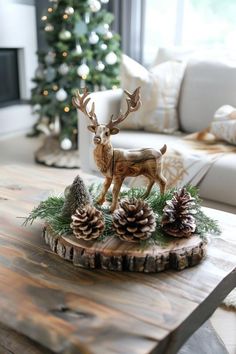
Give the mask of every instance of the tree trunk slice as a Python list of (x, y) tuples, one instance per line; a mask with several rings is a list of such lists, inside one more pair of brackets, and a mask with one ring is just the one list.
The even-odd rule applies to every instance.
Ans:
[(45, 226), (43, 230), (43, 235), (45, 242), (49, 245), (53, 252), (57, 253), (60, 257), (73, 262), (73, 265), (89, 269), (101, 269), (117, 271), (146, 272), (144, 273), (159, 272), (169, 269), (183, 270), (185, 268), (195, 266), (203, 259), (206, 254), (207, 243), (199, 237), (195, 235), (188, 239), (180, 239), (171, 241), (164, 247), (156, 245), (151, 245), (144, 248), (138, 244), (122, 241), (115, 237), (110, 237), (101, 242), (80, 240), (75, 238), (73, 234), (64, 236), (60, 236), (54, 233), (49, 226)]
[(46, 137), (44, 143), (35, 153), (35, 158), (36, 162), (52, 167), (63, 168), (79, 168), (79, 151), (77, 150), (73, 150), (65, 151), (60, 148), (59, 141), (57, 138), (53, 137)]

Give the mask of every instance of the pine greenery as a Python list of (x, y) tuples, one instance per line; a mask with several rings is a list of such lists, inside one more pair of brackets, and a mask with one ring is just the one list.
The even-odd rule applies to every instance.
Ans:
[[(90, 92), (105, 89), (109, 89), (119, 86), (120, 80), (119, 76), (120, 56), (120, 39), (119, 35), (111, 31), (111, 25), (113, 21), (113, 14), (107, 11), (107, 6), (100, 2), (95, 0), (55, 0), (48, 2), (48, 9), (46, 7), (41, 20), (41, 26), (49, 49), (38, 52), (38, 58), (39, 64), (36, 70), (34, 80), (35, 86), (32, 91), (31, 104), (32, 102), (34, 112), (39, 116), (38, 124), (34, 128), (40, 130), (40, 126), (46, 126), (49, 130), (53, 126), (55, 117), (59, 117), (61, 129), (60, 136), (60, 140), (67, 137), (76, 145), (77, 123), (77, 117), (76, 110), (72, 104), (72, 97), (76, 90), (86, 86)], [(62, 89), (64, 98), (58, 99), (57, 93)], [(81, 66), (87, 70), (77, 71)], [(100, 7), (94, 9), (94, 5)], [(95, 41), (90, 40), (95, 37)]]
[[(47, 199), (34, 208), (26, 219), (23, 225), (31, 224), (38, 218), (43, 220), (50, 225), (54, 232), (60, 235), (65, 234), (70, 234), (72, 231), (70, 227), (71, 219), (63, 217), (61, 214), (64, 202), (64, 197), (62, 196), (57, 197), (53, 196)], [(157, 244), (163, 246), (165, 246), (168, 242), (173, 240), (173, 237), (169, 236), (162, 230), (160, 221), (162, 217), (163, 209), (167, 200), (170, 200), (173, 196), (175, 189), (168, 190), (164, 195), (160, 195), (158, 188), (154, 188), (146, 199), (147, 202), (153, 210), (156, 216), (157, 228), (150, 239), (141, 243), (144, 247), (148, 244)], [(186, 189), (196, 200), (196, 208), (197, 212), (195, 216), (197, 227), (196, 232), (201, 238), (205, 238), (207, 233), (219, 235), (221, 232), (217, 222), (206, 215), (201, 208), (201, 201), (198, 194), (198, 188), (191, 186), (187, 186)], [(101, 184), (91, 184), (88, 188), (89, 192), (96, 207), (102, 211), (105, 221), (105, 229), (103, 235), (98, 240), (102, 240), (115, 234), (112, 228), (112, 216), (109, 212), (108, 206), (98, 206), (95, 202), (101, 189)], [(133, 197), (139, 199), (144, 194), (145, 188), (132, 188), (130, 189), (124, 189), (121, 193), (121, 198), (128, 198)], [(108, 202), (113, 197), (109, 191), (107, 198)]]

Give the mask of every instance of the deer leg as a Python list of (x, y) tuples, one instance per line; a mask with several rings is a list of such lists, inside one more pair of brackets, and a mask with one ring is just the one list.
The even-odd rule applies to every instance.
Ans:
[(152, 188), (155, 181), (153, 179), (149, 179), (149, 181), (146, 191), (142, 197), (142, 198), (146, 199), (149, 194)]
[(101, 205), (105, 202), (105, 197), (110, 186), (112, 181), (112, 178), (108, 177), (107, 176), (104, 182), (102, 191), (97, 200), (97, 202), (100, 206)]
[(118, 198), (121, 187), (124, 180), (124, 178), (118, 178), (114, 179), (114, 185), (112, 193), (112, 203), (110, 209), (111, 214), (117, 207), (118, 202)]
[(158, 177), (157, 175), (155, 180), (157, 184), (158, 182), (160, 189), (160, 193), (163, 194), (165, 193), (167, 180), (166, 179), (161, 173)]

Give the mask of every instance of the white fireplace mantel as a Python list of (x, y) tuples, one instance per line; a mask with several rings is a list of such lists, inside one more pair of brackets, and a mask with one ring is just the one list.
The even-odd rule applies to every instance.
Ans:
[[(36, 53), (37, 49), (36, 12), (34, 1), (30, 0), (26, 1), (14, 0), (0, 0), (0, 48), (14, 48), (18, 50), (19, 83), (20, 89), (20, 98), (23, 100), (30, 98), (32, 85), (33, 85), (32, 80), (37, 64), (37, 57)], [(36, 118), (32, 116), (30, 106), (27, 104), (23, 104), (19, 105), (13, 105), (0, 108), (0, 136), (6, 134), (13, 133), (14, 131), (25, 130), (31, 126), (32, 126)]]

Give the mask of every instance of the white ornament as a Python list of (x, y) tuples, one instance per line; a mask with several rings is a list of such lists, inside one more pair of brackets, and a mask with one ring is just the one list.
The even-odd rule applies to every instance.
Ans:
[(85, 77), (89, 74), (89, 70), (90, 71), (88, 66), (84, 63), (80, 65), (77, 70), (77, 74), (82, 77)]
[(97, 65), (96, 66), (96, 70), (100, 71), (100, 72), (104, 70), (105, 68), (105, 66), (103, 62), (102, 61), (98, 61)]
[(99, 0), (102, 2), (100, 3), (106, 4), (110, 1), (108, 0)]
[(45, 57), (44, 60), (45, 58), (45, 62), (49, 65), (54, 63), (55, 61), (56, 53), (52, 51), (49, 51)]
[(39, 64), (39, 65), (35, 71), (35, 77), (40, 80), (43, 80), (45, 76), (44, 72), (44, 68), (42, 64)]
[(113, 35), (111, 31), (107, 31), (104, 36), (105, 39), (110, 39), (114, 36)]
[(114, 65), (117, 61), (117, 55), (113, 52), (108, 53), (105, 57), (105, 60), (107, 64), (112, 65)]
[(90, 23), (90, 13), (86, 12), (85, 15), (85, 23), (88, 24)]
[(101, 8), (101, 3), (97, 0), (89, 0), (89, 5), (92, 12), (98, 12)]
[(100, 47), (101, 47), (101, 49), (105, 51), (107, 49), (107, 45), (104, 43), (102, 43)]
[(68, 15), (73, 15), (74, 13), (74, 8), (70, 6), (69, 6), (65, 8), (65, 13)]
[(76, 47), (76, 52), (78, 55), (82, 54), (82, 49), (80, 44), (77, 44)]
[(62, 75), (65, 75), (69, 72), (69, 68), (67, 64), (65, 63), (61, 64), (58, 68), (58, 72)]
[(70, 40), (72, 35), (70, 31), (63, 29), (59, 34), (59, 38), (64, 41)]
[(99, 40), (99, 36), (95, 33), (97, 32), (92, 31), (89, 37), (89, 43), (92, 44), (96, 44)]
[(62, 88), (60, 89), (56, 92), (56, 99), (60, 102), (64, 102), (62, 101), (66, 100), (67, 96), (68, 96), (66, 91)]
[(36, 104), (33, 106), (33, 110), (34, 112), (42, 110), (41, 109), (41, 105), (40, 104)]
[(52, 24), (48, 23), (48, 25), (47, 23), (44, 29), (46, 32), (52, 32), (54, 30), (54, 26)]
[(61, 141), (60, 145), (61, 149), (66, 150), (70, 150), (72, 147), (72, 142), (69, 138), (65, 138)]

